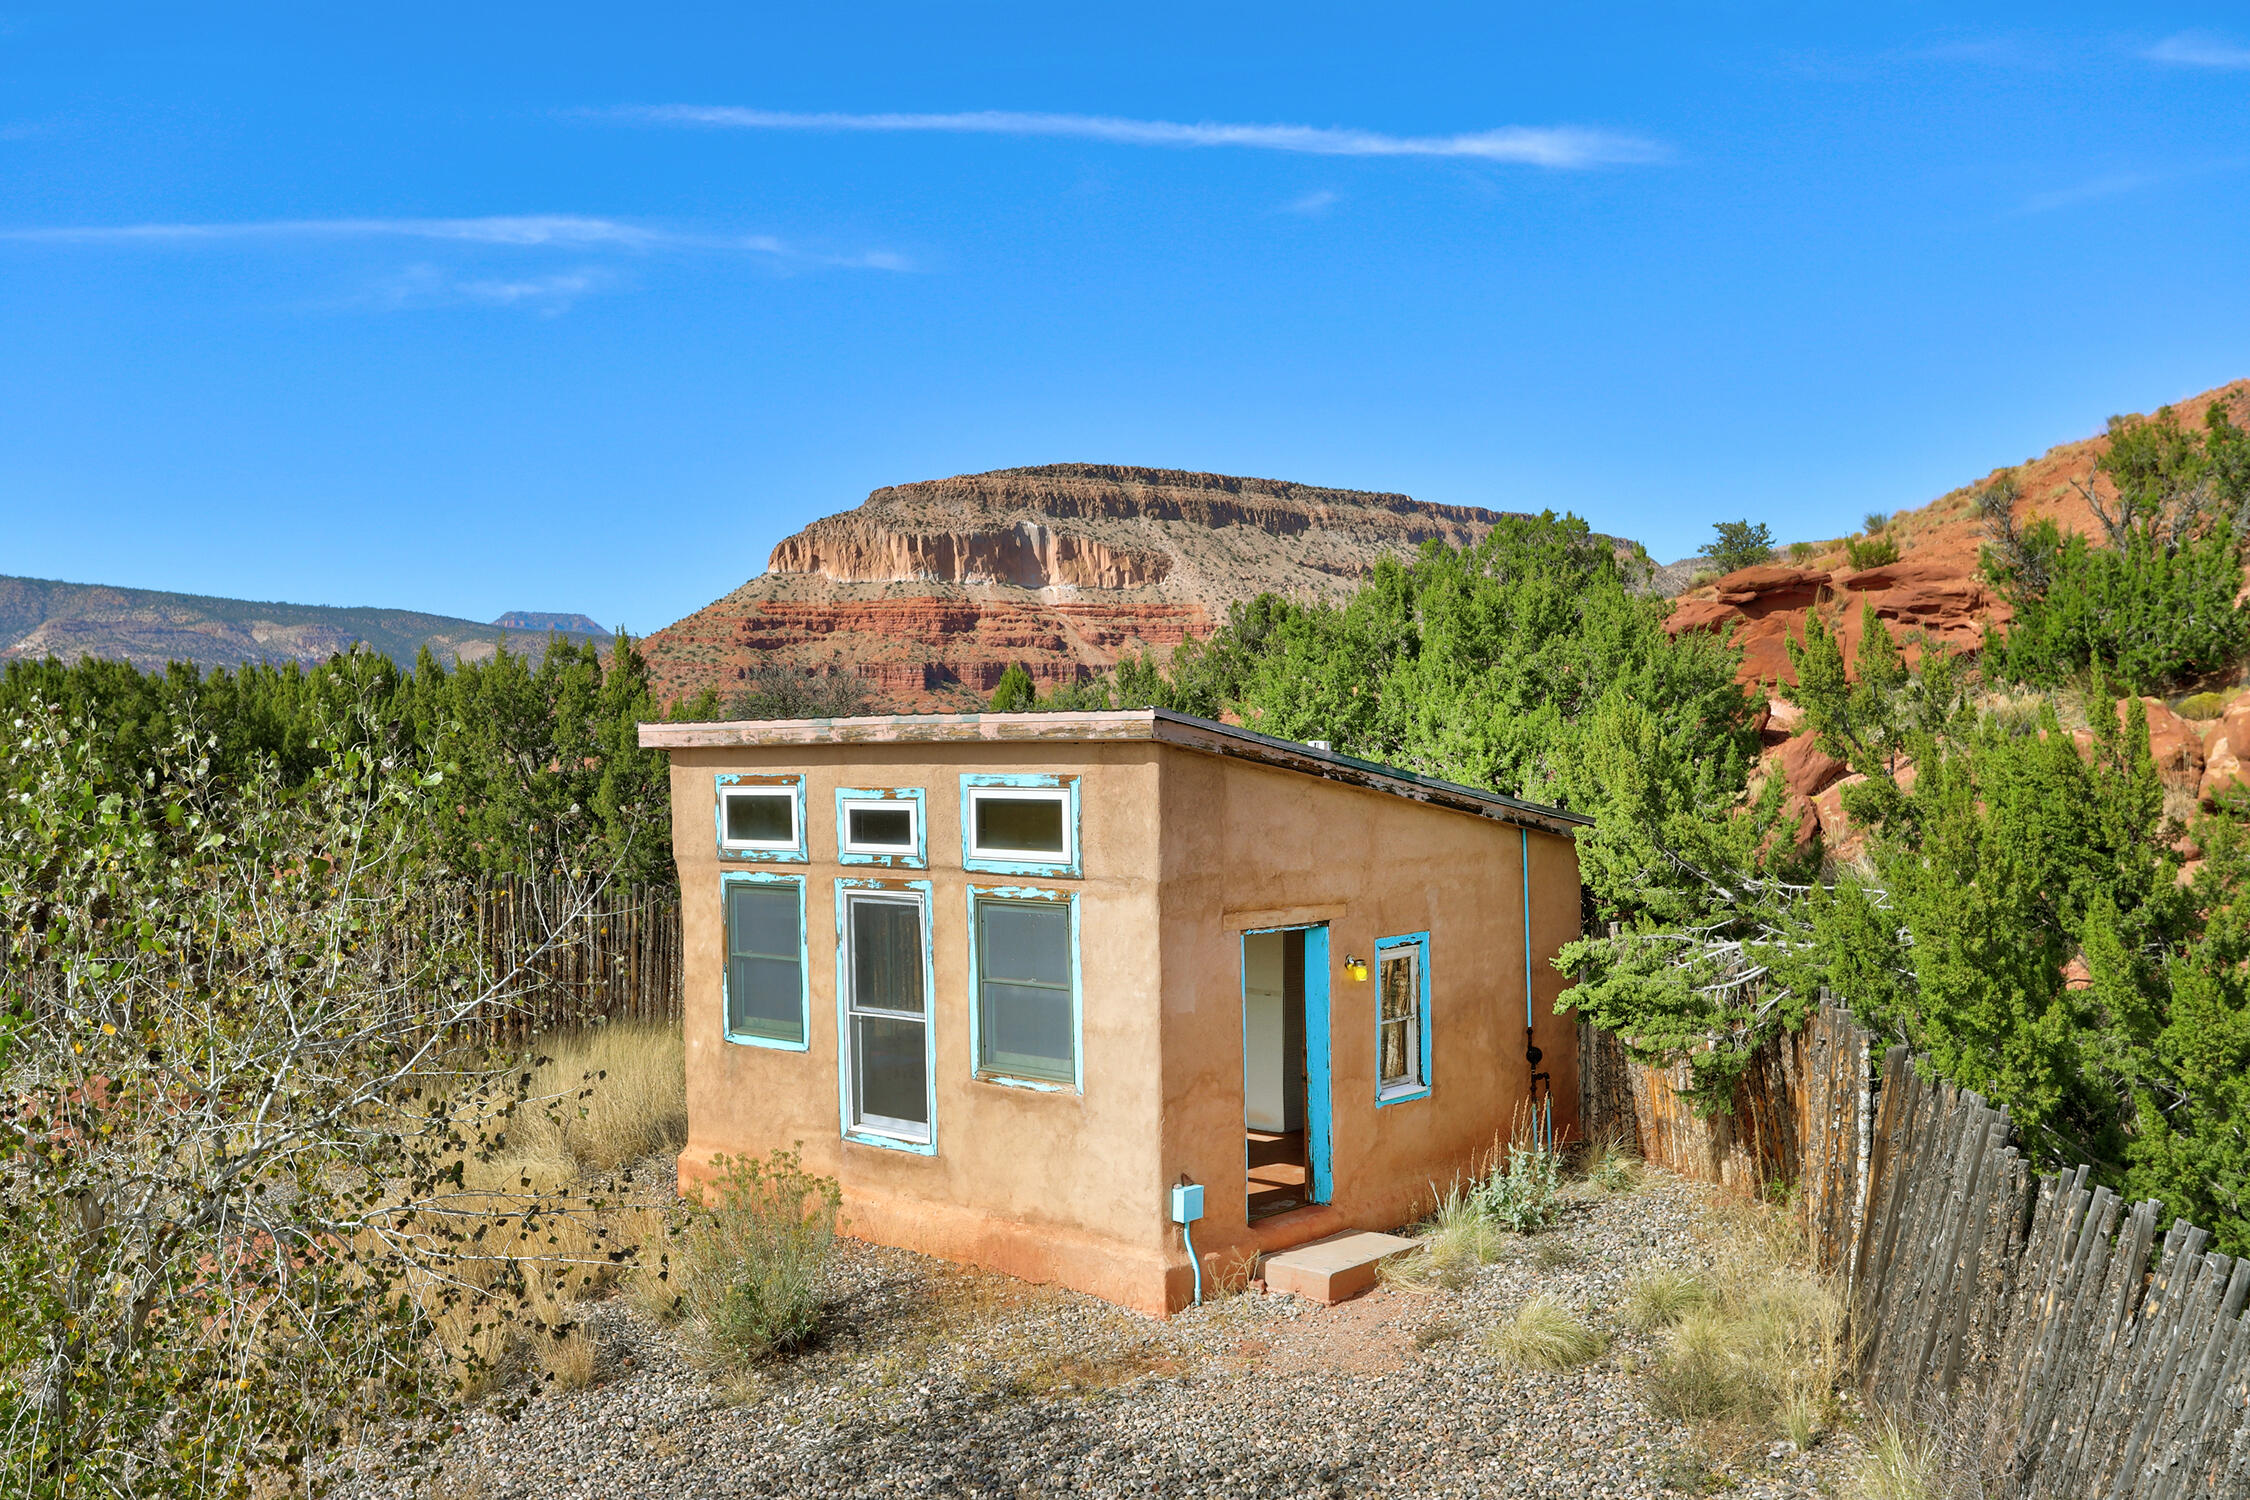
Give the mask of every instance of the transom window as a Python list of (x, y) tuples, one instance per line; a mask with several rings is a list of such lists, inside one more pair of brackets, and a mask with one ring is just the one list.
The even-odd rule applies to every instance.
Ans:
[(978, 859), (1066, 865), (1074, 860), (1075, 831), (1072, 827), (1072, 800), (1069, 789), (1008, 786), (971, 786), (968, 797), (969, 855)]
[(1379, 1103), (1420, 1096), (1428, 1091), (1430, 1054), (1427, 1016), (1429, 995), (1427, 935), (1417, 934), (1410, 937), (1381, 940), (1378, 945), (1377, 1094)]
[(802, 935), (802, 883), (793, 879), (765, 881), (738, 875), (724, 883), (727, 960), (725, 974), (725, 1029), (729, 1039), (796, 1048), (804, 1048), (806, 995)]
[(1070, 1085), (1077, 1081), (1077, 1023), (1074, 1000), (1071, 906), (1066, 899), (1022, 900), (972, 893), (976, 961), (978, 1070), (1020, 1079)]
[(840, 847), (847, 853), (915, 855), (919, 850), (919, 805), (916, 801), (901, 799), (846, 799), (841, 805)]
[(721, 785), (718, 791), (721, 849), (730, 852), (795, 852), (803, 847), (800, 811), (801, 789), (795, 784), (764, 784), (756, 785)]

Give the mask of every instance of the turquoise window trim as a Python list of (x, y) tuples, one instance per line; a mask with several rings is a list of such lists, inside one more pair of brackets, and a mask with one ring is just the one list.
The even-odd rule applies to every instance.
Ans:
[[(810, 1040), (809, 935), (806, 923), (806, 880), (802, 875), (740, 870), (721, 872), (722, 929), (721, 1004), (722, 1035), (728, 1043), (807, 1053)], [(727, 989), (731, 967), (731, 943), (726, 940), (726, 888), (734, 883), (794, 887), (797, 895), (800, 944), (800, 1038), (797, 1042), (737, 1033), (728, 1028), (727, 1018), (731, 1013)]]
[[(938, 1127), (935, 1075), (936, 1054), (934, 968), (932, 958), (933, 883), (929, 879), (841, 878), (836, 881), (836, 959), (835, 982), (838, 1028), (839, 1114), (841, 1137), (847, 1141), (925, 1156), (936, 1155)], [(850, 1025), (849, 962), (846, 946), (849, 939), (848, 900), (853, 892), (917, 893), (921, 910), (925, 1008), (925, 1085), (930, 1119), (927, 1141), (914, 1141), (857, 1127), (852, 1120), (852, 1051)]]
[[(918, 788), (840, 788), (835, 792), (835, 827), (839, 864), (890, 868), (927, 869), (927, 822), (924, 789)], [(892, 801), (912, 804), (915, 825), (915, 847), (912, 853), (853, 852), (846, 849), (847, 803)]]
[[(1244, 930), (1241, 938), (1272, 932), (1302, 931), (1305, 935), (1304, 988), (1306, 1065), (1306, 1131), (1311, 1203), (1329, 1203), (1333, 1197), (1333, 1130), (1330, 943), (1327, 923)], [(1247, 1016), (1247, 965), (1242, 962), (1240, 939), (1237, 943), (1239, 986)]]
[[(718, 856), (723, 861), (742, 862), (809, 863), (805, 779), (802, 774), (716, 773), (714, 779), (714, 827)], [(793, 812), (796, 840), (794, 847), (787, 849), (753, 849), (730, 846), (725, 835), (725, 791), (733, 787), (754, 788), (788, 788), (793, 795)]]
[[(1378, 938), (1376, 945), (1377, 969), (1375, 1020), (1377, 1067), (1376, 1105), (1382, 1107), (1427, 1098), (1432, 1090), (1432, 1045), (1431, 982), (1429, 956), (1429, 932), (1422, 932)], [(1412, 947), (1416, 952), (1419, 1022), (1419, 1048), (1420, 1082), (1418, 1087), (1385, 1092), (1380, 1081), (1381, 1019), (1380, 963), (1384, 952)]]
[[(1080, 776), (1043, 774), (964, 774), (961, 779), (961, 833), (964, 870), (980, 873), (1056, 878), (1080, 878), (1083, 872), (1080, 839)], [(974, 791), (989, 788), (1024, 788), (1065, 791), (1065, 856), (1059, 860), (1021, 856), (998, 858), (974, 854)]]
[[(1083, 1007), (1079, 905), (1076, 891), (1022, 886), (983, 886), (971, 884), (966, 893), (969, 939), (968, 966), (971, 1075), (979, 1081), (1045, 1093), (1084, 1093)], [(981, 1008), (981, 976), (977, 908), (980, 897), (1000, 900), (1061, 902), (1067, 906), (1069, 919), (1069, 958), (1073, 1070), (1073, 1081), (1024, 1078), (982, 1065)]]

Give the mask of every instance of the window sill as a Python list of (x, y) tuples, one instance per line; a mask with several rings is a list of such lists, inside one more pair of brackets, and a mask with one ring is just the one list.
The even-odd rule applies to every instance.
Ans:
[(1425, 1084), (1404, 1088), (1395, 1088), (1379, 1092), (1376, 1098), (1376, 1105), (1380, 1107), (1427, 1098), (1431, 1092), (1431, 1087)]
[(1042, 858), (1024, 855), (984, 854), (971, 852), (964, 855), (963, 866), (965, 871), (977, 873), (1030, 876), (1060, 879), (1082, 879), (1080, 863), (1076, 858)]
[(977, 1082), (1015, 1089), (1041, 1093), (1082, 1094), (1082, 1089), (1074, 1082), (1025, 1078), (994, 1071), (980, 1070), (973, 1075)]
[(729, 861), (761, 861), (803, 863), (809, 862), (808, 852), (803, 847), (764, 849), (738, 846), (720, 845), (719, 850), (719, 859)]
[(809, 1042), (802, 1040), (796, 1041), (727, 1032), (722, 1034), (728, 1044), (797, 1052), (809, 1052)]
[(934, 1156), (936, 1150), (934, 1141), (914, 1141), (867, 1131), (847, 1128), (843, 1133), (843, 1138), (846, 1142), (882, 1148), (917, 1155)]

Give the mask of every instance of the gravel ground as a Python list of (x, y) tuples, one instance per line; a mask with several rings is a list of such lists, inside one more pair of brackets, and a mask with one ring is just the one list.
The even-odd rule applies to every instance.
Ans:
[[(1655, 1349), (1616, 1316), (1631, 1275), (1657, 1264), (1695, 1265), (1710, 1253), (1697, 1236), (1706, 1188), (1653, 1171), (1639, 1192), (1575, 1204), (1561, 1226), (1521, 1242), (1461, 1290), (1379, 1289), (1331, 1310), (1249, 1290), (1159, 1323), (1074, 1293), (1034, 1286), (891, 1249), (841, 1241), (832, 1314), (817, 1346), (750, 1379), (716, 1380), (685, 1357), (676, 1337), (618, 1299), (589, 1307), (600, 1351), (594, 1384), (577, 1392), (515, 1390), (470, 1411), (421, 1456), (404, 1432), (349, 1457), (360, 1472), (343, 1493), (428, 1500), (746, 1496), (1648, 1496), (1728, 1494), (1759, 1499), (1836, 1493), (1856, 1446), (1848, 1433), (1828, 1437), (1807, 1454), (1757, 1439), (1716, 1440), (1650, 1414), (1631, 1369)], [(1482, 1353), (1479, 1334), (1537, 1291), (1559, 1297), (1613, 1337), (1599, 1361), (1556, 1375), (1516, 1372)]]

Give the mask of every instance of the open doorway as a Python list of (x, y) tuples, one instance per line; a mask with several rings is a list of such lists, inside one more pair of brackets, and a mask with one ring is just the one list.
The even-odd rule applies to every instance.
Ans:
[(1306, 964), (1307, 931), (1302, 928), (1246, 933), (1243, 940), (1245, 1154), (1249, 1220), (1256, 1220), (1315, 1202), (1308, 1122), (1309, 1072), (1307, 1050)]

